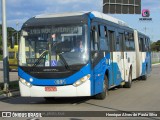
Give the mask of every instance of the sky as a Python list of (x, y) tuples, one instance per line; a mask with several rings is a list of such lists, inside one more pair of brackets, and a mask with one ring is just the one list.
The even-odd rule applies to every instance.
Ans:
[[(6, 0), (7, 22), (7, 26), (10, 27), (20, 30), (23, 23), (28, 19), (38, 14), (67, 12), (84, 11), (97, 11), (102, 12), (103, 0)], [(145, 22), (139, 21), (139, 18), (143, 18), (141, 14), (136, 15), (136, 14), (129, 15), (121, 14), (108, 14), (124, 21), (130, 26), (146, 34), (150, 37), (152, 41), (155, 41), (160, 40), (160, 29), (159, 31), (160, 25), (160, 0), (142, 0), (142, 9), (149, 9), (151, 14), (150, 16), (152, 19), (152, 21)], [(2, 23), (2, 19), (1, 8), (0, 11), (0, 24)], [(0, 9), (1, 7), (1, 0), (0, 2)], [(17, 25), (18, 22), (18, 27)]]

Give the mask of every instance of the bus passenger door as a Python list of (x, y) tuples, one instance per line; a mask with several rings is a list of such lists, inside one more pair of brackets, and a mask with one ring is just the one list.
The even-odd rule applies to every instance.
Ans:
[(108, 37), (110, 45), (110, 64), (109, 79), (109, 87), (111, 87), (115, 85), (115, 77), (114, 77), (116, 73), (116, 71), (114, 71), (114, 57), (115, 43), (114, 45), (115, 41), (115, 29), (112, 27), (108, 26), (107, 29), (108, 27)]
[(91, 91), (95, 93), (93, 94), (97, 94), (101, 92), (102, 92), (103, 88), (102, 85), (103, 87), (103, 82), (104, 78), (101, 77), (103, 77), (102, 70), (103, 72), (101, 61), (104, 57), (104, 55), (100, 50), (100, 46), (99, 31), (98, 25), (96, 23), (92, 25), (91, 40), (91, 55), (92, 71), (92, 79), (93, 79), (92, 83), (93, 89), (95, 91)]
[(124, 41), (125, 43), (124, 38), (124, 30), (122, 30), (118, 29), (117, 31), (116, 46), (117, 59), (118, 69), (119, 67), (118, 72), (119, 72), (117, 76), (118, 83), (116, 84), (119, 84), (123, 81), (125, 80), (125, 71), (124, 56)]
[(143, 55), (144, 57), (143, 49), (144, 45), (143, 47), (144, 43), (144, 37), (143, 36), (139, 36), (139, 76), (141, 76), (143, 72), (143, 68), (142, 67), (143, 61), (145, 61)]

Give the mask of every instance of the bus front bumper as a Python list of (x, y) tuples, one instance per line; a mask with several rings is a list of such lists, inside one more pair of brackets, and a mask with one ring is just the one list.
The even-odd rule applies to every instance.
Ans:
[(91, 96), (91, 87), (90, 80), (87, 80), (86, 82), (81, 85), (77, 87), (73, 86), (74, 85), (60, 86), (56, 86), (57, 90), (58, 91), (45, 91), (45, 86), (35, 86), (29, 87), (23, 84), (19, 81), (19, 84), (21, 96), (28, 97), (71, 97), (86, 96)]

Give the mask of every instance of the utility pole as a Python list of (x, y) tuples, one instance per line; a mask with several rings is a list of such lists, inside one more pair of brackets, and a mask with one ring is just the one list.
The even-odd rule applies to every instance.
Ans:
[(145, 35), (147, 31), (147, 30), (146, 26), (145, 28), (144, 26)]
[(7, 32), (6, 17), (6, 0), (2, 0), (2, 33), (3, 39), (2, 37), (3, 41), (2, 39), (3, 43), (3, 72), (4, 86), (4, 91), (7, 92), (8, 92), (9, 84), (9, 74), (8, 59), (8, 54), (7, 39)]

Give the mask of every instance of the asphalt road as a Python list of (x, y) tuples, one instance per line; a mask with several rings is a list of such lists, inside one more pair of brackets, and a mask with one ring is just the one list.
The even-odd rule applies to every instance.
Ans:
[[(109, 96), (104, 100), (98, 100), (91, 98), (58, 98), (51, 102), (47, 102), (42, 98), (37, 98), (19, 97), (15, 97), (13, 98), (0, 100), (0, 110), (3, 111), (160, 111), (160, 65), (156, 65), (158, 66), (154, 66), (151, 75), (147, 80), (148, 81), (143, 81), (137, 80), (133, 81), (132, 87), (130, 88), (116, 88), (109, 91)], [(64, 118), (67, 119), (72, 120), (76, 120), (101, 119), (105, 119), (103, 118), (76, 118), (72, 117), (74, 118)], [(142, 119), (146, 119), (150, 120), (155, 118), (144, 117), (146, 118), (140, 118)], [(129, 119), (133, 120), (132, 119), (136, 120), (139, 118), (129, 118)], [(119, 118), (122, 120), (128, 118)], [(112, 119), (119, 119), (117, 118), (109, 118)], [(58, 119), (64, 119), (62, 118), (55, 118)], [(52, 118), (47, 118), (50, 119)]]

